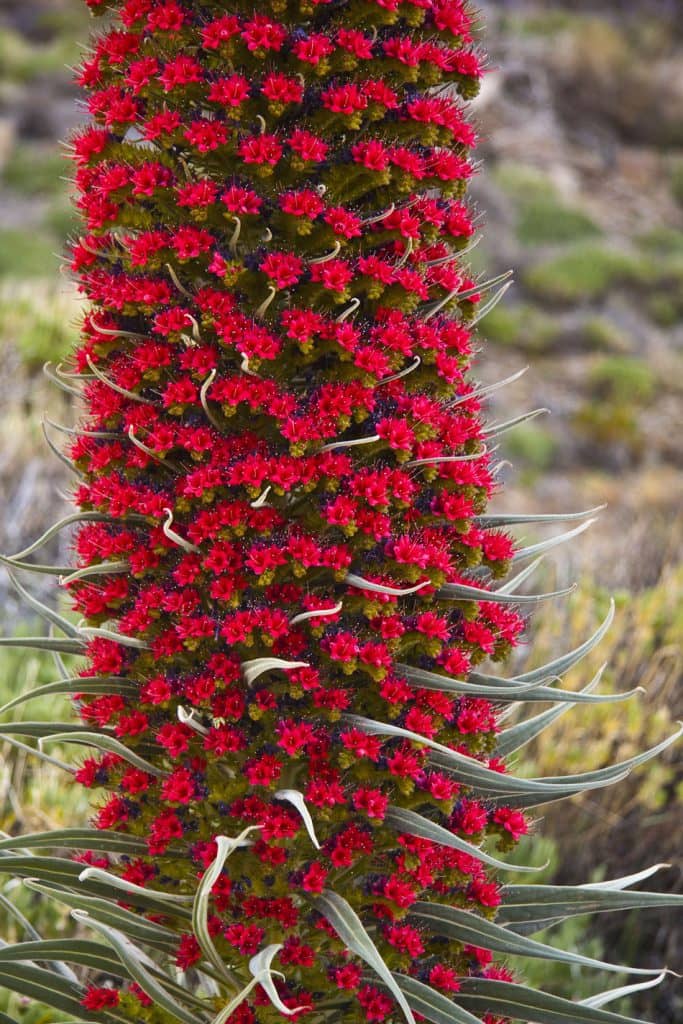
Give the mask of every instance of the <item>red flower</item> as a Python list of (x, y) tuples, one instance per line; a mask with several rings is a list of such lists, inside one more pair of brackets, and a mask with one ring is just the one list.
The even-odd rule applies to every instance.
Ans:
[(303, 272), (303, 261), (294, 255), (286, 253), (270, 253), (259, 265), (259, 269), (269, 277), (278, 288), (284, 288), (296, 284)]
[(107, 987), (102, 987), (88, 986), (85, 994), (80, 1004), (89, 1010), (96, 1011), (102, 1010), (109, 1007), (113, 1008), (119, 1005), (120, 994), (117, 990)]

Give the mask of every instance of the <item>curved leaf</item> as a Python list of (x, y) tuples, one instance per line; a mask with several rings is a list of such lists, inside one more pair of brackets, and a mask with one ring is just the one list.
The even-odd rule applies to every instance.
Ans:
[(304, 823), (312, 843), (316, 849), (320, 850), (320, 845), (317, 838), (313, 821), (303, 796), (299, 791), (290, 789), (284, 789), (276, 792), (274, 796), (276, 799), (288, 801), (297, 809)]
[(626, 775), (628, 771), (616, 772), (609, 771), (608, 777), (589, 778), (583, 775), (571, 776), (561, 781), (542, 779), (520, 779), (488, 768), (477, 760), (436, 742), (424, 736), (402, 728), (353, 715), (344, 715), (343, 719), (350, 722), (364, 732), (375, 735), (398, 736), (423, 745), (431, 749), (430, 762), (449, 772), (456, 778), (474, 790), (487, 794), (489, 799), (497, 799), (525, 806), (532, 806), (564, 798), (589, 789), (600, 788)]
[(444, 584), (436, 593), (436, 597), (443, 600), (489, 602), (494, 602), (500, 604), (536, 604), (546, 600), (567, 596), (575, 590), (575, 585), (553, 592), (535, 595), (523, 595), (506, 593), (504, 590), (488, 591), (477, 587), (457, 584)]
[(208, 926), (208, 908), (211, 892), (223, 869), (225, 862), (233, 851), (238, 848), (251, 845), (251, 841), (246, 838), (253, 830), (258, 830), (261, 826), (250, 826), (242, 831), (237, 837), (217, 836), (215, 840), (217, 847), (216, 857), (206, 870), (198, 887), (193, 903), (191, 916), (193, 932), (203, 952), (209, 961), (219, 972), (222, 976), (227, 977), (225, 964), (215, 947)]
[(522, 925), (527, 932), (537, 931), (567, 918), (587, 914), (654, 907), (666, 907), (683, 906), (683, 895), (670, 893), (658, 893), (590, 888), (590, 886), (548, 886), (521, 885), (504, 887), (501, 893), (502, 900), (497, 919), (501, 923), (517, 927)]
[(139, 694), (139, 689), (134, 683), (115, 677), (110, 679), (71, 677), (36, 687), (12, 699), (0, 708), (0, 716), (11, 709), (36, 698), (52, 695), (83, 693), (92, 694), (120, 694), (135, 697)]
[(561, 534), (523, 548), (517, 549), (512, 556), (511, 560), (513, 563), (545, 552), (563, 544), (585, 532), (596, 520), (593, 518), (582, 523), (577, 527)]
[(670, 972), (665, 970), (656, 978), (648, 981), (621, 987), (614, 989), (605, 991), (589, 998), (580, 1001), (582, 1005), (594, 1008), (599, 1008), (608, 1003), (631, 995), (635, 993), (656, 987), (661, 984)]
[(433, 1024), (482, 1024), (481, 1020), (459, 1006), (449, 997), (412, 977), (402, 974), (392, 972), (394, 979), (404, 993), (413, 1011), (418, 1013)]
[(59, 959), (97, 970), (103, 973), (129, 977), (124, 966), (113, 957), (109, 947), (96, 943), (79, 939), (56, 939), (17, 943), (0, 950), (0, 971), (5, 962), (28, 960), (37, 960), (42, 961)]
[(385, 984), (398, 1003), (409, 1024), (416, 1024), (412, 1011), (401, 989), (396, 982), (358, 916), (345, 899), (332, 891), (324, 890), (322, 894), (315, 899), (313, 904), (331, 925), (347, 948), (365, 961)]
[(62, 903), (72, 909), (85, 911), (93, 919), (158, 950), (169, 952), (176, 950), (178, 938), (173, 932), (157, 923), (148, 922), (142, 917), (119, 906), (110, 900), (74, 893), (56, 886), (39, 883), (33, 879), (27, 878), (24, 883), (28, 889), (40, 892)]
[(35, 848), (57, 848), (61, 847), (75, 849), (104, 851), (114, 855), (118, 854), (135, 856), (148, 854), (148, 846), (144, 839), (115, 831), (84, 828), (66, 828), (0, 839), (0, 851)]
[(660, 970), (633, 969), (558, 949), (525, 937), (498, 924), (479, 917), (468, 911), (442, 904), (418, 901), (411, 906), (409, 915), (434, 934), (508, 955), (521, 956), (595, 968), (618, 973), (630, 972), (645, 975), (659, 974)]
[(455, 835), (448, 830), (411, 810), (391, 806), (386, 810), (385, 823), (395, 828), (399, 831), (455, 849), (467, 854), (480, 861), (502, 870), (518, 872), (531, 872), (541, 870), (543, 866), (533, 867), (510, 865), (498, 860), (474, 845), (469, 843)]
[(461, 990), (456, 996), (458, 1003), (474, 1012), (489, 1013), (537, 1024), (646, 1024), (644, 1022), (599, 1009), (595, 1009), (559, 997), (536, 991), (521, 985), (487, 979), (474, 979), (469, 978), (461, 980)]
[(24, 647), (39, 650), (55, 651), (61, 653), (80, 655), (84, 653), (85, 645), (83, 641), (64, 639), (53, 639), (49, 637), (1, 637), (0, 646), (13, 647)]
[(12, 585), (17, 592), (29, 606), (33, 608), (42, 618), (56, 626), (67, 636), (73, 639), (80, 639), (80, 634), (78, 629), (66, 619), (54, 610), (50, 608), (35, 597), (21, 585), (11, 569), (7, 567), (6, 571)]
[(289, 671), (297, 668), (308, 667), (309, 662), (301, 662), (287, 661), (282, 659), (270, 657), (264, 657), (253, 659), (242, 662), (241, 667), (245, 681), (250, 686), (259, 676), (267, 672), (278, 670)]
[[(503, 730), (496, 736), (496, 752), (498, 756), (505, 758), (539, 735), (549, 726), (576, 705), (567, 703), (550, 709), (534, 717)], [(585, 694), (591, 693), (599, 685), (606, 666), (603, 664), (592, 680), (578, 693)]]
[(572, 651), (553, 660), (545, 665), (521, 674), (514, 679), (515, 683), (540, 682), (550, 678), (561, 676), (583, 659), (586, 655), (592, 651), (607, 633), (613, 621), (615, 612), (615, 601), (611, 599), (608, 613), (603, 621), (591, 637)]
[(547, 524), (582, 520), (595, 515), (608, 507), (604, 504), (579, 513), (553, 514), (510, 514), (506, 513), (498, 514), (487, 514), (476, 517), (475, 521), (479, 526), (492, 527), (525, 524)]
[(75, 743), (94, 747), (102, 751), (116, 754), (138, 768), (156, 777), (165, 777), (168, 773), (145, 760), (131, 750), (115, 738), (105, 734), (89, 732), (86, 727), (85, 732), (81, 732), (79, 727), (72, 727), (71, 732), (60, 732), (40, 737), (45, 741), (64, 743)]
[(142, 951), (123, 934), (93, 918), (85, 912), (77, 910), (71, 915), (101, 934), (110, 944), (128, 973), (154, 1002), (156, 1006), (162, 1008), (184, 1024), (197, 1024), (197, 1016), (178, 1004), (167, 991), (163, 984), (150, 972), (149, 967), (156, 967)]
[(290, 1008), (285, 1005), (280, 997), (273, 980), (273, 974), (277, 973), (282, 977), (281, 972), (274, 972), (271, 967), (272, 962), (276, 954), (283, 948), (282, 944), (271, 944), (250, 959), (249, 968), (255, 979), (265, 991), (273, 1006), (281, 1013), (287, 1016), (295, 1014), (305, 1007), (299, 1007)]

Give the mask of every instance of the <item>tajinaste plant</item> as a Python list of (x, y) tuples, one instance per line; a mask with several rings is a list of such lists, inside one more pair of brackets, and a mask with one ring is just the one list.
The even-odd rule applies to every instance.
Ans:
[[(2, 869), (72, 909), (78, 937), (26, 941), (0, 950), (0, 984), (86, 1021), (197, 1024), (268, 1024), (283, 1019), (493, 1024), (508, 1017), (548, 1024), (626, 1022), (600, 1006), (657, 978), (576, 1004), (517, 984), (493, 954), (520, 954), (610, 970), (623, 969), (549, 947), (528, 935), (573, 913), (675, 903), (680, 897), (628, 891), (647, 875), (576, 888), (500, 885), (504, 856), (530, 827), (526, 809), (615, 781), (655, 752), (582, 776), (529, 779), (508, 775), (504, 760), (575, 703), (622, 699), (554, 685), (605, 633), (609, 620), (582, 647), (512, 679), (482, 665), (505, 660), (525, 627), (519, 610), (553, 595), (519, 593), (543, 551), (583, 530), (588, 516), (489, 515), (498, 436), (531, 414), (491, 425), (481, 407), (491, 390), (469, 377), (475, 327), (509, 287), (505, 276), (481, 282), (468, 276), (467, 254), (477, 239), (464, 197), (475, 137), (462, 103), (476, 95), (483, 65), (472, 36), (472, 15), (461, 0), (262, 0), (111, 0), (109, 24), (78, 73), (94, 123), (72, 138), (78, 201), (87, 232), (72, 245), (71, 266), (89, 303), (74, 364), (51, 375), (81, 403), (67, 458), (78, 475), (74, 512), (6, 565), (56, 574), (82, 619), (77, 626), (30, 598), (63, 636), (18, 641), (54, 650), (62, 678), (11, 703), (48, 693), (73, 695), (81, 724), (19, 722), (1, 732), (41, 739), (37, 753), (96, 791), (92, 825), (1, 840)], [(39, 566), (29, 557), (49, 535), (77, 522), (75, 566)], [(520, 549), (504, 529), (516, 523), (581, 520), (561, 536)], [(47, 753), (52, 742), (93, 748), (76, 769)], [(551, 707), (511, 725), (508, 710), (536, 703)], [(61, 654), (85, 657), (85, 668), (64, 669)]]

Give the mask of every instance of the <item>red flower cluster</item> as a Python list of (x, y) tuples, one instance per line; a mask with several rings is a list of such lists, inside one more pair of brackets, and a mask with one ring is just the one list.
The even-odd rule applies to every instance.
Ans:
[[(79, 698), (80, 717), (138, 754), (132, 764), (117, 753), (88, 758), (76, 774), (79, 783), (107, 791), (94, 824), (146, 838), (148, 856), (109, 867), (137, 885), (189, 894), (216, 856), (216, 837), (252, 828), (251, 845), (235, 849), (213, 888), (208, 925), (215, 946), (245, 985), (250, 957), (277, 941), (278, 997), (303, 1016), (315, 1009), (315, 994), (328, 987), (347, 993), (350, 1020), (385, 1021), (396, 1012), (392, 996), (363, 980), (361, 965), (311, 901), (326, 889), (339, 891), (374, 928), (378, 948), (398, 968), (446, 993), (458, 993), (460, 978), (487, 968), (486, 951), (444, 942), (409, 918), (415, 902), (434, 899), (490, 916), (500, 900), (498, 886), (478, 857), (396, 829), (391, 808), (409, 806), (465, 841), (491, 838), (506, 848), (528, 829), (522, 812), (481, 800), (430, 755), (434, 742), (495, 771), (496, 707), (465, 687), (468, 674), (486, 658), (504, 659), (523, 629), (521, 617), (488, 592), (513, 555), (511, 538), (481, 520), (494, 487), (479, 401), (468, 378), (477, 296), (458, 253), (474, 231), (463, 193), (474, 135), (458, 103), (431, 90), (441, 84), (469, 99), (480, 75), (466, 4), (456, 0), (363, 0), (353, 5), (353, 25), (343, 25), (346, 3), (302, 3), (298, 17), (284, 21), (271, 3), (257, 13), (217, 2), (120, 0), (117, 23), (99, 39), (79, 75), (94, 123), (73, 139), (79, 203), (88, 234), (73, 246), (72, 267), (90, 304), (75, 365), (83, 377), (86, 413), (70, 454), (83, 479), (75, 494), (79, 508), (105, 517), (82, 526), (76, 540), (77, 567), (89, 571), (67, 584), (75, 609), (111, 634), (91, 640), (84, 674), (134, 684)], [(177, 934), (176, 963), (188, 969), (205, 955), (183, 916), (163, 921)], [(234, 1024), (259, 1022), (268, 993), (258, 988), (229, 1020)], [(89, 988), (83, 1004), (94, 1011), (118, 1004), (115, 990)], [(479, 586), (482, 600), (451, 600), (445, 584)], [(397, 735), (365, 730), (367, 719), (397, 726)]]

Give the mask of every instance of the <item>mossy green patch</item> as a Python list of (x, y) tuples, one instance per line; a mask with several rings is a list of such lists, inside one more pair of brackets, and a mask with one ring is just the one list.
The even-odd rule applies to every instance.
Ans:
[(570, 207), (549, 196), (542, 195), (528, 200), (521, 204), (517, 225), (517, 236), (522, 245), (533, 246), (547, 244), (564, 244), (582, 241), (600, 235), (600, 229), (590, 217), (579, 209)]
[(54, 253), (57, 241), (46, 232), (33, 230), (0, 229), (0, 277), (26, 278), (35, 277), (53, 277), (57, 266)]
[(52, 145), (48, 147), (28, 144), (20, 144), (14, 148), (0, 176), (3, 184), (24, 195), (31, 196), (48, 196), (64, 193), (67, 184), (61, 179), (66, 175), (68, 168), (66, 161), (57, 153)]
[(599, 299), (608, 293), (614, 286), (624, 283), (639, 283), (646, 284), (651, 281), (653, 270), (650, 260), (604, 245), (583, 243), (552, 259), (543, 261), (528, 269), (523, 278), (524, 283), (531, 293), (539, 299), (560, 304), (570, 304)]

